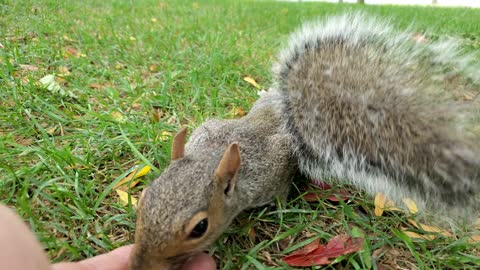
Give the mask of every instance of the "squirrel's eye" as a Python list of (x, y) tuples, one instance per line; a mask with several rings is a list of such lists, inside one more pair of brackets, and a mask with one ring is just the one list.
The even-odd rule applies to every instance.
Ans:
[(198, 238), (204, 235), (207, 230), (208, 226), (208, 222), (207, 218), (205, 218), (203, 219), (197, 223), (191, 232), (189, 236), (191, 238)]

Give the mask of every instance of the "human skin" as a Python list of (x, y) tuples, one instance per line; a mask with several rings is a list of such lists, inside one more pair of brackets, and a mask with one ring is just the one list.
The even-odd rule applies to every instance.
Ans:
[[(26, 225), (12, 210), (5, 206), (0, 204), (0, 269), (21, 270), (119, 270), (128, 270), (128, 261), (133, 245), (124, 246), (107, 253), (77, 262), (67, 262), (50, 265), (48, 258), (41, 245)], [(190, 259), (181, 270), (214, 270), (216, 267), (214, 260), (206, 254), (201, 254)]]

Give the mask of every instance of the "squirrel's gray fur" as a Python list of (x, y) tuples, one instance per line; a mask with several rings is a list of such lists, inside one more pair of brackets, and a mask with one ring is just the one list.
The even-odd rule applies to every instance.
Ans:
[(313, 179), (323, 180), (327, 175), (363, 189), (372, 194), (379, 192), (396, 201), (408, 197), (413, 199), (421, 205), (436, 207), (443, 205), (470, 209), (477, 204), (480, 185), (480, 157), (479, 136), (470, 132), (472, 121), (478, 121), (478, 103), (460, 104), (454, 100), (455, 93), (467, 89), (479, 93), (480, 69), (473, 56), (462, 53), (458, 42), (452, 39), (439, 41), (415, 42), (411, 33), (395, 31), (389, 23), (363, 14), (350, 14), (331, 18), (326, 21), (307, 24), (291, 36), (287, 49), (281, 52), (279, 62), (274, 66), (275, 86), (285, 103), (284, 115), (286, 132), (294, 138), (294, 147), (301, 171)]
[[(278, 63), (274, 67), (275, 81), (270, 90), (257, 101), (247, 116), (233, 120), (209, 120), (194, 130), (184, 149), (171, 150), (180, 153), (158, 179), (154, 180), (139, 202), (136, 243), (131, 262), (132, 270), (161, 269), (176, 269), (190, 254), (200, 251), (213, 242), (241, 210), (269, 203), (277, 196), (285, 199), (294, 174), (298, 169), (312, 179), (323, 180), (330, 176), (373, 194), (380, 192), (397, 201), (407, 197), (427, 206), (442, 205), (467, 209), (474, 208), (479, 192), (480, 151), (478, 137), (471, 131), (474, 102), (467, 105), (453, 102), (457, 91), (478, 91), (479, 70), (475, 69), (474, 58), (462, 53), (456, 41), (415, 42), (410, 34), (396, 31), (386, 22), (359, 13), (330, 18), (326, 21), (307, 24), (293, 34), (287, 47), (280, 55)], [(229, 150), (232, 144), (238, 145), (241, 160), (239, 168), (233, 178), (233, 189), (219, 179), (217, 172)], [(195, 214), (206, 212), (210, 229), (199, 239), (187, 238), (192, 221), (196, 224)], [(224, 183), (219, 194), (219, 183)]]

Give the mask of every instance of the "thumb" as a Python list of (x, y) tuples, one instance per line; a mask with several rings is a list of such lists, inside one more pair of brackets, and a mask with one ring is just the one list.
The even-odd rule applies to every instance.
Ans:
[(128, 263), (130, 255), (133, 245), (128, 246), (120, 247), (108, 253), (104, 254), (84, 260), (79, 262), (71, 263), (62, 263), (54, 264), (51, 269), (54, 270), (128, 270)]

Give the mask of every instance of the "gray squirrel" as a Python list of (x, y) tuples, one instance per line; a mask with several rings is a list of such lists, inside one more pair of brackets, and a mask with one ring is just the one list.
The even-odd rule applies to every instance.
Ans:
[(280, 54), (278, 62), (274, 66), (274, 82), (270, 90), (261, 96), (246, 116), (238, 119), (207, 121), (194, 130), (187, 143), (187, 130), (183, 129), (174, 138), (171, 153), (171, 163), (159, 177), (143, 192), (139, 201), (135, 240), (136, 244), (130, 262), (130, 270), (177, 269), (192, 255), (205, 249), (219, 237), (242, 210), (271, 203), (276, 197), (286, 200), (293, 177), (298, 170), (311, 179), (324, 179), (330, 177), (373, 194), (380, 192), (395, 201), (408, 197), (427, 209), (443, 208), (474, 209), (478, 201), (480, 186), (480, 147), (478, 137), (473, 128), (479, 107), (477, 101), (457, 102), (456, 97), (464, 91), (479, 92), (480, 70), (475, 65), (475, 58), (462, 52), (455, 40), (416, 42), (409, 33), (397, 31), (386, 21), (356, 13), (331, 17), (324, 21), (308, 23), (292, 34), (288, 45)]

